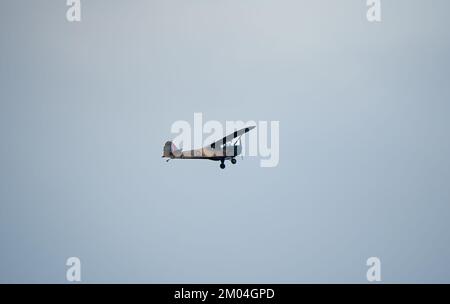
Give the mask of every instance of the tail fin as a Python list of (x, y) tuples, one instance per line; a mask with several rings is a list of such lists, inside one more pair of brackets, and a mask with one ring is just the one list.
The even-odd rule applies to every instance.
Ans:
[(163, 152), (163, 156), (162, 157), (170, 158), (174, 157), (174, 156), (173, 152), (177, 150), (177, 147), (171, 141), (167, 141), (164, 146)]

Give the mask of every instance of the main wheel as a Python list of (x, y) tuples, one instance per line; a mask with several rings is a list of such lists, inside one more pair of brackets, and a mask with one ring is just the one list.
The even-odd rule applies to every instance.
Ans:
[(225, 169), (225, 164), (223, 163), (221, 163), (220, 166), (221, 169)]
[(236, 164), (237, 162), (237, 160), (233, 158), (232, 157), (231, 162), (232, 164)]

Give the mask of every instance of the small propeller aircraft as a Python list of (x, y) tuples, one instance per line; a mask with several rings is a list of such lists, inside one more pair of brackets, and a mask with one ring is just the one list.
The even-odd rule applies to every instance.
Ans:
[[(182, 149), (178, 149), (171, 141), (167, 141), (164, 146), (162, 158), (168, 158), (167, 161), (171, 159), (204, 159), (216, 161), (221, 161), (220, 168), (225, 170), (225, 160), (230, 160), (232, 164), (237, 164), (236, 156), (240, 155), (242, 151), (241, 136), (255, 128), (255, 126), (250, 126), (234, 132), (230, 134), (222, 139), (204, 147), (198, 149), (186, 151), (182, 151)], [(238, 137), (234, 144), (230, 143)]]

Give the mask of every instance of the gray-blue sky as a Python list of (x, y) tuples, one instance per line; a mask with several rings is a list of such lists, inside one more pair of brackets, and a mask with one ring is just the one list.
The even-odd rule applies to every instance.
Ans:
[[(82, 23), (67, 23), (65, 1), (4, 1), (0, 15), (1, 54), (0, 61), (0, 244), (0, 282), (65, 282), (65, 260), (70, 256), (81, 257), (83, 282), (365, 282), (366, 258), (380, 256), (384, 282), (450, 282), (449, 198), (450, 190), (449, 102), (449, 2), (445, 0), (422, 1), (414, 0), (383, 1), (383, 23), (369, 24), (365, 18), (365, 1), (234, 0), (82, 1)], [(280, 166), (270, 169), (259, 167), (259, 159), (248, 158), (221, 172), (216, 163), (204, 161), (164, 162), (160, 158), (164, 141), (171, 138), (170, 127), (175, 120), (193, 120), (193, 112), (203, 112), (205, 120), (280, 120)]]

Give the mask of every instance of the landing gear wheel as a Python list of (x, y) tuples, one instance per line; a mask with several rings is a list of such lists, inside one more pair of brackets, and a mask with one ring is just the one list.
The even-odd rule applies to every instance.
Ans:
[(225, 169), (225, 164), (223, 163), (221, 163), (220, 166), (221, 169)]
[(234, 164), (238, 163), (237, 162), (237, 160), (233, 158), (232, 160), (231, 158), (231, 163)]

